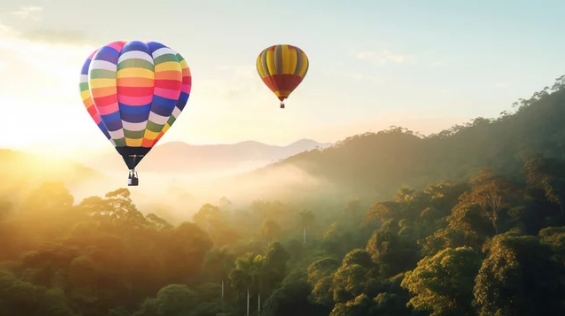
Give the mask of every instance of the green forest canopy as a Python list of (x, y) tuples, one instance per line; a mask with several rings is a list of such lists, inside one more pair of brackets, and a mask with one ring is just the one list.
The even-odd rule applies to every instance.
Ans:
[(175, 225), (136, 207), (126, 188), (76, 201), (62, 182), (46, 182), (38, 186), (20, 204), (12, 204), (5, 194), (0, 203), (0, 316), (233, 316), (250, 315), (275, 316), (377, 316), (381, 315), (490, 316), (560, 315), (565, 313), (565, 160), (561, 153), (561, 113), (565, 107), (565, 88), (560, 77), (552, 91), (545, 89), (530, 100), (520, 100), (516, 114), (506, 114), (494, 121), (479, 119), (470, 124), (424, 138), (402, 128), (352, 137), (330, 149), (299, 154), (278, 164), (295, 164), (341, 184), (344, 190), (360, 194), (381, 189), (391, 191), (390, 198), (380, 200), (344, 199), (339, 206), (328, 207), (323, 194), (306, 206), (295, 201), (257, 200), (244, 208), (232, 210), (228, 199), (203, 205), (192, 221)]

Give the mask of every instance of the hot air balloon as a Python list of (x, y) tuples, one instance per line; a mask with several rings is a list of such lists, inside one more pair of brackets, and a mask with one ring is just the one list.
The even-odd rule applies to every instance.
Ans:
[(259, 54), (256, 63), (257, 70), (261, 78), (265, 84), (278, 98), (281, 101), (280, 108), (285, 108), (284, 102), (303, 80), (308, 70), (309, 62), (305, 53), (299, 48), (294, 46), (281, 44), (272, 46), (265, 49)]
[(80, 93), (85, 107), (98, 127), (122, 157), (129, 170), (128, 186), (137, 186), (139, 181), (135, 168), (169, 129), (183, 110), (188, 100), (192, 84), (190, 69), (182, 56), (170, 48), (158, 42), (116, 41), (99, 48), (88, 57), (82, 68), (80, 80)]

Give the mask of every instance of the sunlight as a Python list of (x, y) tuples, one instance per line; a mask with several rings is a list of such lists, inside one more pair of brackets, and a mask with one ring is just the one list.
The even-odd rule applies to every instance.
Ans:
[(56, 1), (28, 5), (0, 3), (0, 316), (379, 316), (383, 315), (492, 316), (565, 315), (565, 92), (563, 23), (547, 23), (562, 20), (565, 4), (503, 3), (481, 0), (444, 4), (413, 2), (408, 9), (400, 2), (325, 3), (285, 0), (284, 5), (263, 1), (183, 1), (163, 0), (157, 4), (130, 0)]

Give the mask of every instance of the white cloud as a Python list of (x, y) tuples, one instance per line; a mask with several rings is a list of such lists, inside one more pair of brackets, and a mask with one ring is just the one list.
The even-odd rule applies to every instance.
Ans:
[(0, 53), (10, 55), (10, 57), (16, 57), (22, 61), (44, 71), (48, 72), (51, 76), (63, 78), (67, 78), (71, 77), (75, 79), (78, 77), (78, 70), (86, 58), (96, 47), (88, 45), (75, 45), (68, 43), (62, 43), (52, 44), (33, 41), (22, 38), (20, 32), (4, 24), (0, 20)]
[(218, 69), (221, 70), (227, 70), (233, 72), (233, 76), (234, 78), (243, 79), (247, 79), (256, 78), (258, 75), (257, 70), (255, 65), (251, 65), (235, 66), (231, 65), (233, 66), (219, 66)]
[(392, 63), (401, 64), (409, 62), (410, 63), (414, 63), (416, 60), (414, 56), (405, 54), (397, 53), (392, 52), (388, 50), (384, 50), (379, 52), (369, 51), (361, 51), (356, 53), (355, 56), (356, 59), (368, 61), (373, 62), (380, 64), (385, 64)]
[(369, 82), (375, 84), (382, 84), (383, 82), (384, 81), (380, 79), (373, 76), (361, 73), (344, 73), (344, 77), (351, 79)]
[(445, 66), (446, 64), (445, 62), (441, 61), (435, 61), (430, 64), (430, 65), (432, 68)]
[(499, 83), (495, 83), (495, 87), (500, 88), (505, 88), (510, 86), (510, 84), (506, 82), (497, 82)]
[(198, 93), (209, 97), (218, 101), (227, 101), (242, 97), (247, 98), (251, 95), (260, 92), (270, 92), (260, 79), (258, 74), (254, 65), (242, 65), (238, 66), (219, 66), (217, 69), (222, 73), (217, 76), (222, 79), (200, 79), (198, 85)]
[(10, 38), (15, 37), (17, 36), (17, 32), (12, 28), (7, 25), (3, 24), (1, 20), (0, 21), (0, 38)]
[(43, 8), (36, 6), (23, 6), (25, 7), (21, 7), (17, 10), (9, 13), (12, 15), (17, 17), (21, 19), (27, 19), (36, 21), (40, 21), (41, 19), (41, 14), (43, 10)]
[(331, 73), (340, 77), (343, 78), (351, 80), (358, 81), (371, 84), (382, 84), (384, 81), (381, 79), (374, 76), (362, 73), (356, 72), (340, 72), (333, 70)]

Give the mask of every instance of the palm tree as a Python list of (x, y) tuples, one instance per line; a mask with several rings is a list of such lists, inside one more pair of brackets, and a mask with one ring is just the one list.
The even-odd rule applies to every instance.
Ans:
[(301, 227), (303, 228), (303, 240), (305, 246), (307, 242), (307, 229), (313, 225), (315, 218), (315, 216), (312, 211), (305, 209), (306, 210), (302, 210), (299, 214)]
[(279, 237), (282, 231), (280, 227), (275, 221), (271, 220), (268, 220), (263, 223), (263, 226), (261, 230), (261, 235), (262, 233), (263, 237), (267, 239), (267, 246), (269, 247), (272, 241)]
[(246, 316), (249, 316), (250, 310), (250, 299), (251, 291), (255, 291), (257, 293), (258, 301), (258, 312), (260, 312), (260, 299), (261, 277), (261, 271), (265, 258), (260, 255), (254, 255), (249, 253), (244, 256), (237, 258), (235, 262), (236, 267), (230, 274), (230, 278), (233, 286), (240, 289), (245, 289), (246, 293)]
[(206, 260), (206, 265), (219, 266), (220, 270), (221, 284), (221, 300), (222, 312), (224, 307), (225, 281), (229, 276), (229, 272), (233, 266), (234, 255), (232, 251), (228, 246), (226, 246), (219, 248), (215, 248), (208, 254), (208, 258)]

